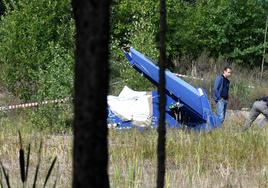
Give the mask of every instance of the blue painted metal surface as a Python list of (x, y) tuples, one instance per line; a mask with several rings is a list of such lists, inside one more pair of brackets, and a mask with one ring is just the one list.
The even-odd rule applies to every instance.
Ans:
[(118, 129), (130, 129), (134, 127), (134, 126), (131, 121), (125, 121), (123, 120), (118, 116), (114, 113), (112, 111), (109, 107), (108, 110), (108, 114), (107, 123), (111, 125), (109, 126), (113, 126)]
[[(206, 93), (204, 89), (200, 88), (196, 88), (191, 85), (183, 80), (179, 78), (168, 70), (165, 71), (166, 83), (166, 95), (167, 99), (166, 112), (166, 120), (168, 127), (172, 128), (176, 127), (187, 128), (193, 128), (197, 130), (209, 130), (222, 126), (218, 118), (212, 110)], [(159, 68), (148, 58), (141, 53), (137, 51), (133, 48), (128, 49), (124, 51), (126, 57), (132, 66), (145, 77), (157, 86), (159, 82)], [(152, 126), (157, 128), (159, 115), (158, 112), (158, 97), (157, 92), (152, 92), (153, 98), (153, 117)], [(173, 108), (169, 107), (173, 106)]]

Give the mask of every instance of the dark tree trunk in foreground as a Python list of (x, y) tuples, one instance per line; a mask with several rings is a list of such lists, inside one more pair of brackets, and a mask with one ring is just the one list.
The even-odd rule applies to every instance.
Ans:
[(73, 187), (89, 187), (96, 188), (109, 187), (109, 180), (107, 171), (108, 161), (108, 150), (107, 139), (108, 133), (106, 121), (107, 117), (107, 104), (108, 82), (108, 52), (109, 30), (109, 10), (110, 2), (107, 0), (72, 0), (73, 9), (76, 27), (76, 41), (75, 64), (75, 78), (74, 109), (74, 121), (73, 125), (74, 133), (73, 158)]
[(165, 116), (165, 107), (166, 103), (165, 88), (165, 79), (166, 57), (165, 37), (166, 33), (166, 7), (165, 0), (160, 0), (160, 48), (159, 46), (160, 52), (160, 61), (159, 68), (160, 66), (159, 75), (159, 86), (158, 91), (160, 96), (159, 107), (160, 115), (159, 119), (158, 134), (157, 156), (158, 161), (157, 174), (157, 186), (158, 188), (162, 188), (164, 187), (165, 171), (165, 162), (166, 154), (165, 149), (166, 137)]

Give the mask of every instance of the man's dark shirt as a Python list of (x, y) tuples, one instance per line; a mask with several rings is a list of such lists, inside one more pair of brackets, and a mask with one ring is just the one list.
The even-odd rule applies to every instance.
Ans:
[(223, 79), (223, 84), (221, 93), (221, 97), (226, 100), (228, 100), (228, 96), (229, 88), (230, 81), (222, 75)]

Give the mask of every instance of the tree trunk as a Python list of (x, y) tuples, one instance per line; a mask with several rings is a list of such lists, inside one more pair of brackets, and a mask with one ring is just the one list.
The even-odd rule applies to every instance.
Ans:
[(165, 83), (166, 83), (165, 79), (166, 57), (165, 34), (166, 36), (166, 7), (165, 0), (160, 0), (160, 49), (159, 47), (160, 53), (160, 59), (159, 68), (160, 66), (159, 75), (159, 83), (158, 92), (160, 97), (159, 102), (159, 111), (160, 113), (158, 131), (158, 136), (157, 155), (158, 159), (157, 176), (157, 188), (163, 188), (164, 186), (165, 172), (165, 160), (166, 156), (165, 149), (166, 135), (165, 114), (166, 99), (165, 90)]
[(96, 188), (109, 187), (109, 180), (107, 171), (108, 161), (108, 147), (107, 138), (108, 134), (107, 123), (107, 99), (109, 74), (108, 57), (109, 27), (109, 11), (110, 1), (106, 0), (72, 0), (73, 9), (76, 29), (75, 72), (74, 115), (73, 129), (74, 133), (73, 154), (73, 187), (89, 187)]

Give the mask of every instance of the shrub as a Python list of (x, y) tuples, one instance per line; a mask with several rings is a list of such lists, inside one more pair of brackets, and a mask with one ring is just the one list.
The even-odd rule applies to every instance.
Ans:
[(25, 101), (27, 100), (39, 98), (39, 99), (69, 96), (71, 93), (73, 81), (73, 68), (74, 24), (71, 12), (71, 5), (69, 0), (59, 1), (31, 0), (33, 1), (16, 1), (16, 5), (13, 10), (7, 11), (5, 15), (1, 17), (0, 26), (0, 40), (1, 46), (0, 51), (1, 75), (1, 79), (12, 93)]

